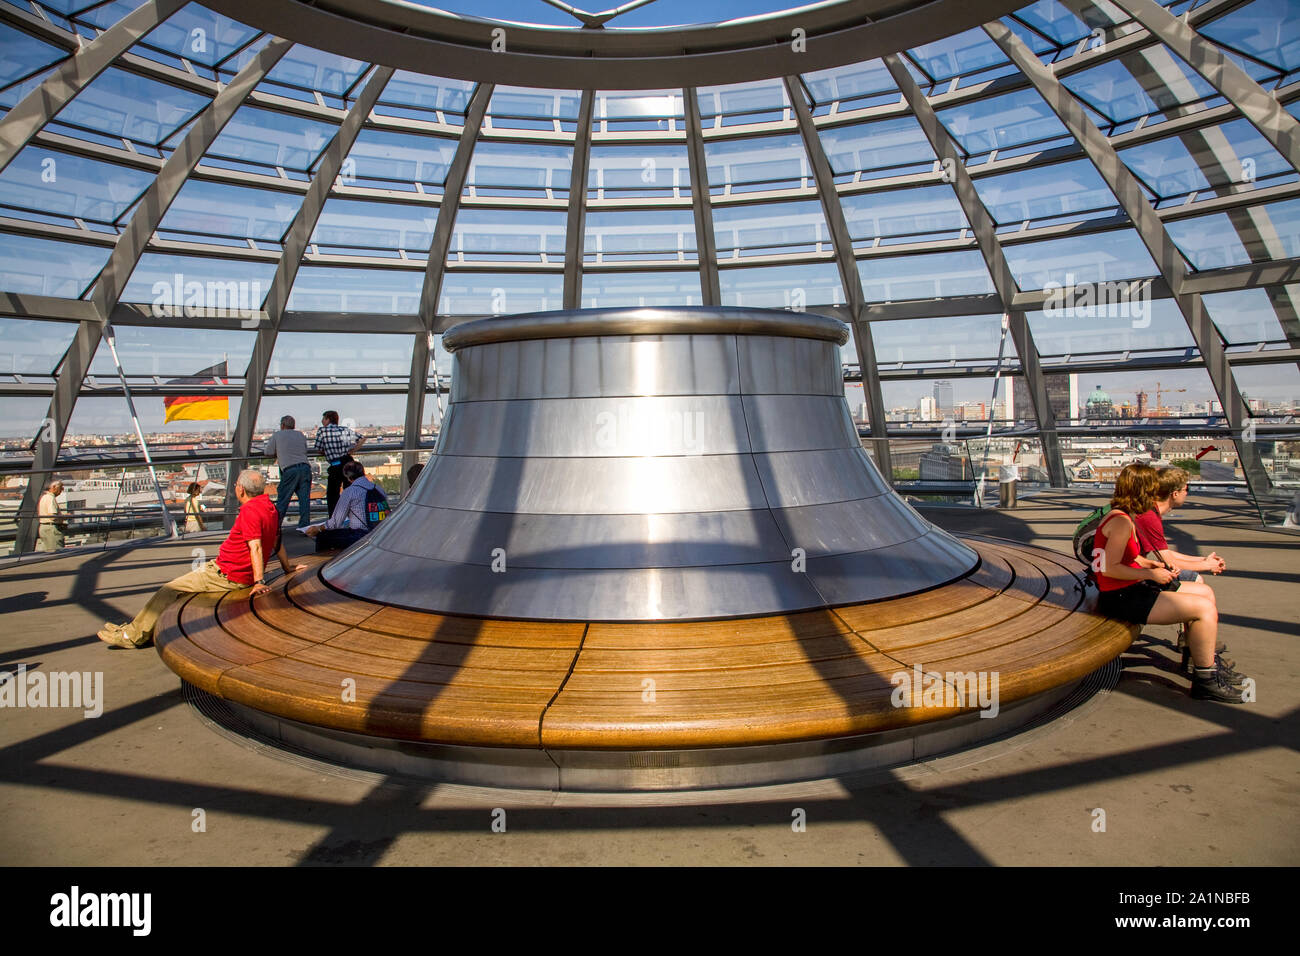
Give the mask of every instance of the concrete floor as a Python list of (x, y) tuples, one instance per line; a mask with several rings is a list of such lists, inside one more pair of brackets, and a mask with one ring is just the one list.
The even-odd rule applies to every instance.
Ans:
[[(1183, 551), (1219, 551), (1230, 572), (1214, 580), (1230, 654), (1258, 683), (1258, 702), (1237, 707), (1191, 701), (1176, 667), (1172, 627), (1151, 627), (1126, 655), (1119, 685), (1056, 723), (974, 752), (856, 782), (758, 790), (748, 798), (647, 808), (584, 805), (582, 800), (439, 785), (408, 787), (363, 774), (343, 775), (257, 751), (216, 733), (183, 701), (176, 678), (153, 652), (110, 649), (93, 636), (103, 620), (129, 619), (159, 583), (186, 569), (195, 546), (214, 551), (220, 537), (74, 556), (0, 569), (0, 670), (103, 671), (105, 705), (97, 720), (70, 709), (0, 710), (0, 864), (130, 865), (499, 864), (836, 864), (1294, 865), (1300, 861), (1300, 753), (1300, 537), (1264, 531), (1243, 499), (1197, 495), (1169, 522), (1171, 545)], [(1068, 551), (1072, 527), (1100, 496), (1051, 491), (1023, 502), (1013, 513), (949, 508), (922, 509), (930, 519), (950, 530), (991, 534)], [(791, 824), (796, 807), (806, 812), (806, 830), (796, 833)], [(495, 808), (505, 809), (505, 833), (492, 831)], [(1094, 832), (1097, 808), (1105, 811), (1105, 832)]]

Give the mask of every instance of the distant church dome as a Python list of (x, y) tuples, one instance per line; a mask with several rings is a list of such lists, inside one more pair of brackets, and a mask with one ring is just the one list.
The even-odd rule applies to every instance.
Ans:
[(1087, 399), (1086, 403), (1088, 406), (1099, 405), (1111, 405), (1111, 400), (1108, 394), (1098, 385)]

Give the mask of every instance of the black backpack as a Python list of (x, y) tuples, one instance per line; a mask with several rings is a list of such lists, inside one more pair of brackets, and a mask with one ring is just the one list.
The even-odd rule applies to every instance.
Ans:
[(377, 486), (373, 486), (366, 491), (366, 515), (367, 531), (373, 530), (377, 525), (388, 517), (390, 510), (389, 502), (383, 490)]

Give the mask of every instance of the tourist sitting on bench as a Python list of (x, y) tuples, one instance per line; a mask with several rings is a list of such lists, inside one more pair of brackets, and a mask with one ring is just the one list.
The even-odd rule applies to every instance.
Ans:
[(164, 610), (184, 593), (220, 593), (251, 589), (251, 595), (256, 596), (270, 590), (264, 579), (265, 566), (270, 555), (277, 557), (285, 574), (305, 569), (306, 565), (291, 565), (280, 538), (280, 519), (274, 505), (265, 493), (265, 478), (258, 470), (246, 469), (236, 478), (235, 491), (240, 507), (232, 527), (215, 558), (164, 584), (150, 599), (133, 620), (126, 624), (106, 623), (98, 633), (99, 639), (110, 645), (123, 648), (140, 648), (152, 644), (157, 623)]
[(1234, 703), (1243, 703), (1242, 686), (1246, 678), (1226, 665), (1216, 653), (1218, 616), (1215, 600), (1200, 593), (1183, 593), (1175, 571), (1141, 555), (1133, 517), (1152, 509), (1158, 488), (1157, 472), (1149, 466), (1137, 463), (1126, 466), (1116, 479), (1111, 509), (1096, 530), (1094, 541), (1099, 613), (1138, 624), (1189, 624), (1188, 644), (1194, 669), (1191, 691), (1192, 698)]
[[(1176, 467), (1162, 467), (1157, 472), (1158, 487), (1153, 508), (1134, 518), (1139, 546), (1143, 555), (1162, 564), (1178, 574), (1179, 593), (1199, 594), (1206, 597), (1217, 605), (1216, 593), (1203, 581), (1200, 571), (1218, 574), (1226, 570), (1226, 562), (1214, 552), (1203, 558), (1180, 553), (1170, 548), (1164, 534), (1163, 516), (1186, 503), (1190, 476), (1184, 469)], [(1182, 668), (1190, 673), (1191, 659), (1187, 638), (1188, 625), (1180, 626), (1178, 646), (1182, 653)], [(1230, 670), (1234, 665), (1232, 660), (1223, 655), (1227, 645), (1219, 640), (1215, 650)]]
[(321, 552), (345, 548), (359, 540), (386, 518), (390, 509), (385, 493), (368, 479), (360, 462), (350, 461), (343, 466), (344, 489), (333, 512), (325, 522), (302, 530), (316, 540), (316, 552)]

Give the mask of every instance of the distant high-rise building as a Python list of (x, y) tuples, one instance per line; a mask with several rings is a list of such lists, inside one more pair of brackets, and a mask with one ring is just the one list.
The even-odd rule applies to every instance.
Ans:
[(932, 421), (940, 417), (936, 415), (936, 403), (934, 398), (930, 396), (922, 396), (918, 404), (918, 409), (921, 421)]
[(933, 397), (937, 416), (945, 419), (953, 416), (954, 404), (954, 393), (952, 383), (946, 380), (935, 381), (933, 388)]
[[(1050, 407), (1056, 421), (1063, 422), (1078, 417), (1078, 384), (1077, 373), (1047, 373), (1044, 377)], [(1008, 416), (1017, 420), (1033, 420), (1033, 409), (1026, 380), (1021, 376), (1017, 376), (1012, 379), (1013, 386), (1009, 391)]]

